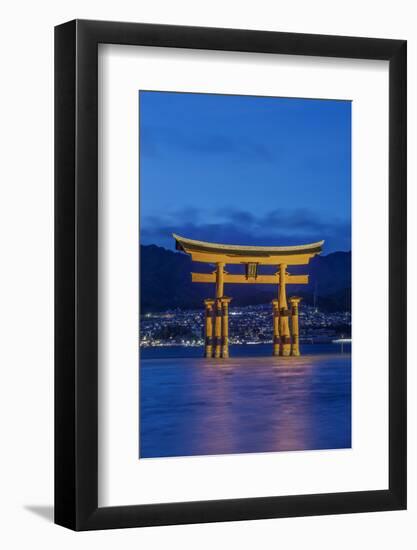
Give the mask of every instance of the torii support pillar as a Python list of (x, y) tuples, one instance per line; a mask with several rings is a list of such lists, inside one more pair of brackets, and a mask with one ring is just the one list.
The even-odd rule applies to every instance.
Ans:
[(299, 345), (299, 321), (298, 310), (301, 299), (300, 297), (290, 297), (291, 311), (291, 318), (292, 338), (292, 342), (291, 355), (296, 356), (300, 356)]
[(272, 301), (273, 313), (273, 356), (280, 356), (280, 342), (279, 319), (279, 302), (277, 298)]
[(286, 293), (286, 280), (287, 274), (286, 269), (287, 265), (283, 263), (279, 265), (280, 280), (279, 281), (279, 310), (280, 320), (279, 324), (281, 345), (281, 356), (290, 356), (291, 352), (291, 341), (289, 327), (289, 320), (288, 318), (289, 314)]
[(222, 355), (222, 311), (223, 307), (222, 304), (224, 288), (224, 262), (218, 262), (216, 266), (216, 290), (215, 313), (215, 326), (214, 324), (215, 336), (214, 357), (219, 359)]
[(215, 323), (214, 330), (215, 328), (214, 345), (214, 358), (221, 358), (222, 340), (222, 335), (221, 337), (222, 329), (222, 306), (221, 299), (216, 299), (215, 310)]
[(205, 302), (205, 357), (210, 359), (213, 355), (213, 328), (214, 300), (212, 299), (206, 299)]
[(222, 358), (228, 358), (229, 356), (228, 321), (228, 308), (231, 298), (225, 297), (221, 298), (222, 306)]

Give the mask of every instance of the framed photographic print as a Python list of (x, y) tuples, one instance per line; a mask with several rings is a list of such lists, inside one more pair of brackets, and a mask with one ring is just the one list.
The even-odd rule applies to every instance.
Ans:
[(55, 447), (55, 522), (75, 530), (83, 530), (392, 510), (406, 508), (406, 41), (394, 40), (76, 20), (55, 27), (56, 280)]

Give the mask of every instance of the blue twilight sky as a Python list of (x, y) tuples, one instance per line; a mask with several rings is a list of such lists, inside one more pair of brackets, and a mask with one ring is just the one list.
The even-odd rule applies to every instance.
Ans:
[(324, 253), (351, 249), (351, 101), (343, 101), (141, 91), (139, 95), (140, 113), (140, 192), (141, 244), (154, 244), (173, 249), (172, 232), (191, 238), (229, 244), (267, 245), (284, 245), (301, 244), (326, 239)]

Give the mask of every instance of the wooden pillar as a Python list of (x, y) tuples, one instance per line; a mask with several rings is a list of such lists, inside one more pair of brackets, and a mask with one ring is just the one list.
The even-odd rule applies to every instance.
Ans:
[(221, 298), (223, 297), (224, 289), (224, 269), (225, 265), (223, 262), (219, 262), (218, 264), (217, 262), (216, 277), (216, 298)]
[(224, 271), (225, 263), (219, 261), (216, 265), (216, 287), (215, 324), (214, 328), (215, 332), (214, 355), (215, 358), (220, 358), (222, 355), (222, 302), (224, 290)]
[(205, 357), (210, 359), (213, 355), (213, 328), (214, 300), (212, 299), (206, 299), (204, 302), (206, 307), (205, 310)]
[(300, 356), (299, 345), (299, 326), (298, 309), (301, 298), (294, 296), (295, 297), (290, 297), (291, 311), (292, 340), (291, 355), (296, 356)]
[(272, 301), (273, 317), (273, 356), (280, 356), (280, 342), (279, 319), (279, 302), (277, 298)]
[(287, 275), (286, 270), (287, 264), (279, 264), (279, 271), (280, 275), (279, 284), (279, 325), (281, 344), (281, 355), (285, 356), (289, 356), (291, 352), (291, 341), (289, 327), (289, 314), (286, 295), (286, 277)]
[(215, 322), (214, 356), (214, 358), (221, 358), (222, 340), (222, 303), (220, 298), (216, 299)]
[(228, 333), (228, 308), (231, 298), (223, 297), (221, 303), (222, 301), (222, 358), (229, 358)]

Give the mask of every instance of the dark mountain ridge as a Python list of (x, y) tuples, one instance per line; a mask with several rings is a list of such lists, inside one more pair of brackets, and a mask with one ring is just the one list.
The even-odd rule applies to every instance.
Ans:
[[(141, 313), (161, 311), (172, 309), (200, 309), (205, 298), (214, 296), (214, 284), (192, 284), (190, 275), (191, 271), (212, 272), (214, 268), (208, 264), (192, 262), (189, 256), (181, 252), (174, 252), (155, 245), (140, 245), (140, 287)], [(309, 285), (289, 285), (287, 291), (288, 295), (301, 295), (307, 304), (315, 304), (321, 309), (327, 311), (351, 311), (351, 252), (336, 252), (314, 257), (307, 266), (293, 266), (288, 269), (290, 273), (309, 274)], [(245, 285), (241, 284), (229, 285), (225, 284), (225, 293), (233, 297), (233, 305), (239, 306), (269, 303), (275, 298), (277, 292), (273, 285)], [(229, 265), (226, 269), (230, 272), (243, 272), (242, 267)], [(261, 268), (263, 273), (273, 273), (277, 269), (266, 266)]]

